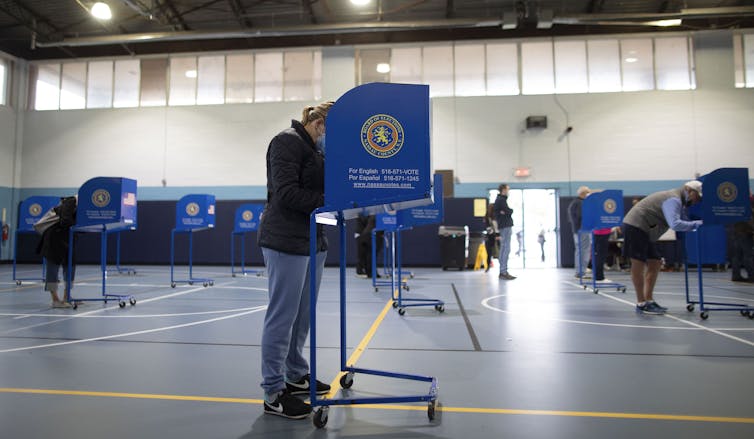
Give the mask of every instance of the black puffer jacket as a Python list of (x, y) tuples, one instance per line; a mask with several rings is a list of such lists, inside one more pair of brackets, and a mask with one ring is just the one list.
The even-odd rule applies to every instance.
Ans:
[[(317, 149), (315, 144), (300, 122), (293, 120), (290, 128), (283, 131), (273, 138), (269, 145), (266, 158), (267, 168), (267, 202), (260, 223), (258, 242), (260, 246), (290, 254), (309, 255), (309, 227), (310, 215), (313, 210), (324, 205), (324, 157)], [(327, 241), (321, 225), (317, 225), (317, 251), (327, 250)]]
[(59, 265), (64, 264), (67, 260), (69, 248), (69, 230), (76, 222), (76, 218), (77, 202), (75, 197), (64, 197), (58, 206), (53, 207), (59, 218), (59, 222), (49, 227), (44, 233), (37, 249), (38, 253), (52, 263)]

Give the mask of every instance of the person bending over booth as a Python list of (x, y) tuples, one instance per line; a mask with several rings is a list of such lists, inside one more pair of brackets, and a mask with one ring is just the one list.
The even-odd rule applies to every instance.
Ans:
[(657, 315), (666, 313), (667, 308), (659, 305), (653, 298), (653, 291), (662, 263), (656, 244), (660, 236), (670, 228), (676, 231), (694, 231), (703, 224), (701, 220), (688, 220), (687, 208), (702, 201), (702, 183), (694, 180), (686, 183), (680, 188), (654, 193), (639, 201), (628, 213), (624, 219), (625, 254), (631, 261), (631, 277), (636, 293), (636, 312)]

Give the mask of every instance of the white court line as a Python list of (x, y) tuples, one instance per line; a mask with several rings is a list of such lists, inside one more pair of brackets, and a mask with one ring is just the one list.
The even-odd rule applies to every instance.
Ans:
[[(169, 286), (169, 284), (151, 284), (133, 283), (121, 284), (108, 282), (107, 287), (136, 287), (157, 288), (161, 288)], [(202, 287), (209, 289), (235, 289), (244, 290), (267, 291), (267, 288), (257, 287), (229, 286), (215, 285), (211, 287)], [(94, 286), (96, 287), (101, 286), (101, 282), (94, 283), (86, 282), (77, 282), (74, 286)], [(191, 287), (190, 285), (180, 287)]]
[[(694, 327), (699, 329), (704, 330), (723, 337), (754, 347), (754, 342), (750, 341), (722, 332), (722, 330), (730, 331), (732, 329), (724, 329), (720, 330), (711, 328), (668, 314), (663, 314), (663, 316)], [(600, 292), (597, 294), (628, 305), (635, 308), (636, 303), (604, 293)]]
[(84, 343), (95, 341), (105, 340), (144, 334), (164, 331), (174, 329), (199, 325), (224, 320), (258, 312), (267, 309), (266, 305), (254, 308), (248, 311), (238, 313), (226, 316), (182, 324), (131, 332), (91, 338), (87, 339), (60, 342), (34, 346), (0, 350), (0, 353), (5, 353), (23, 351), (68, 345)]
[[(54, 324), (55, 323), (72, 319), (86, 317), (92, 314), (119, 308), (118, 304), (113, 306), (107, 307), (77, 314), (65, 315), (55, 314), (62, 317), (60, 319), (48, 322), (44, 322), (24, 327), (17, 328), (0, 333), (0, 335), (5, 335), (42, 326)], [(138, 303), (147, 303), (187, 294), (207, 289), (203, 287), (196, 287), (190, 289), (148, 299), (139, 300)]]
[[(177, 317), (199, 315), (221, 314), (244, 311), (253, 309), (256, 307), (246, 307), (242, 308), (228, 309), (223, 310), (205, 311), (179, 313), (159, 314), (149, 314), (133, 315), (129, 314), (111, 315), (76, 315), (77, 318), (112, 318), (116, 319), (123, 318), (154, 318)], [(16, 319), (31, 317), (60, 317), (60, 314), (44, 314), (40, 313), (36, 314), (8, 313), (0, 313), (0, 317), (5, 316), (17, 316)]]

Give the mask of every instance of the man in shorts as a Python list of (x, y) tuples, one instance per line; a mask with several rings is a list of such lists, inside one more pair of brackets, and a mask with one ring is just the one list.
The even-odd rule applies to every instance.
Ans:
[(701, 220), (688, 220), (687, 208), (702, 201), (702, 183), (693, 179), (679, 188), (655, 193), (644, 198), (633, 207), (624, 218), (625, 256), (631, 259), (631, 277), (636, 293), (637, 303), (635, 312), (656, 315), (662, 315), (668, 310), (653, 300), (653, 292), (662, 262), (656, 244), (658, 238), (670, 228), (678, 232), (694, 231), (703, 224)]

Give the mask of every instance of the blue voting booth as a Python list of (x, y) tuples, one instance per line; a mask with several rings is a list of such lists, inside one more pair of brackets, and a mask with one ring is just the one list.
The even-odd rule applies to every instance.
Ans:
[[(595, 238), (594, 232), (598, 230), (621, 226), (623, 221), (623, 192), (619, 190), (606, 190), (598, 192), (591, 192), (584, 200), (582, 206), (582, 225), (579, 234), (588, 233), (591, 237), (591, 256), (593, 268), (596, 263)], [(596, 280), (596, 273), (593, 269), (592, 282), (584, 282), (582, 276), (579, 283), (585, 287), (591, 286), (595, 294), (599, 292), (599, 288), (613, 288), (624, 293), (626, 289), (625, 285), (613, 282), (605, 282)], [(584, 273), (586, 267), (581, 267), (581, 247), (577, 246), (579, 252), (578, 265), (578, 273)]]
[[(702, 201), (690, 209), (690, 216), (703, 220), (703, 225), (694, 232), (686, 232), (685, 237), (685, 275), (687, 310), (693, 312), (696, 303), (700, 305), (700, 318), (707, 319), (710, 311), (739, 311), (744, 316), (754, 319), (754, 307), (744, 304), (704, 301), (702, 265), (706, 263), (716, 263), (721, 260), (725, 261), (725, 249), (726, 243), (724, 225), (751, 220), (749, 177), (747, 168), (721, 168), (699, 178), (702, 183)], [(692, 299), (689, 288), (688, 262), (697, 264), (698, 288), (698, 300)]]
[(32, 196), (22, 201), (20, 205), (19, 212), (18, 226), (14, 234), (13, 257), (13, 279), (18, 287), (25, 281), (44, 281), (45, 262), (43, 259), (41, 277), (23, 278), (17, 276), (17, 267), (18, 237), (22, 234), (38, 234), (32, 226), (46, 213), (57, 205), (60, 201), (60, 197), (50, 196)]
[[(314, 210), (310, 217), (310, 266), (316, 265), (316, 239), (318, 223), (337, 225), (340, 235), (340, 349), (341, 387), (348, 390), (353, 384), (354, 374), (359, 373), (431, 383), (428, 394), (393, 397), (345, 397), (337, 399), (318, 399), (314, 387), (310, 388), (310, 400), (314, 409), (313, 423), (319, 429), (326, 425), (330, 405), (375, 404), (394, 402), (428, 402), (428, 418), (434, 419), (437, 396), (437, 379), (432, 377), (359, 368), (347, 364), (346, 320), (346, 235), (345, 220), (361, 214), (372, 214), (431, 204), (429, 86), (420, 85), (372, 83), (356, 87), (340, 97), (330, 110), (327, 119), (327, 144), (325, 166), (325, 206)], [(317, 372), (316, 349), (317, 340), (316, 321), (316, 306), (311, 306), (310, 363), (311, 382), (315, 382)], [(316, 270), (310, 270), (311, 301), (316, 304)]]
[[(442, 176), (435, 173), (433, 187), (433, 203), (425, 206), (420, 206), (403, 209), (393, 213), (381, 213), (376, 216), (376, 226), (372, 233), (372, 281), (376, 292), (379, 286), (384, 285), (390, 286), (393, 297), (393, 307), (398, 309), (399, 315), (405, 315), (405, 307), (416, 306), (434, 306), (437, 311), (444, 312), (444, 302), (437, 299), (411, 298), (403, 298), (402, 289), (408, 291), (409, 287), (403, 278), (402, 263), (402, 247), (401, 232), (417, 226), (439, 224), (443, 222), (443, 197)], [(376, 234), (379, 230), (384, 232), (386, 242), (384, 254), (386, 273), (389, 280), (378, 280), (376, 262)]]
[[(97, 177), (89, 180), (82, 185), (78, 192), (78, 201), (76, 219), (76, 225), (71, 228), (69, 234), (70, 239), (66, 289), (66, 297), (76, 309), (79, 302), (88, 301), (99, 301), (118, 300), (120, 307), (125, 307), (126, 298), (132, 306), (137, 303), (133, 296), (127, 295), (108, 294), (106, 290), (107, 268), (107, 234), (117, 233), (127, 230), (134, 230), (137, 226), (137, 180), (119, 177)], [(99, 233), (101, 238), (101, 250), (102, 294), (101, 298), (71, 298), (70, 293), (74, 243), (74, 233)]]
[[(215, 196), (207, 194), (190, 194), (181, 198), (176, 205), (176, 226), (171, 232), (171, 250), (170, 261), (171, 287), (175, 288), (178, 282), (185, 282), (192, 286), (194, 282), (201, 282), (205, 288), (209, 285), (214, 285), (214, 280), (207, 278), (197, 278), (193, 277), (193, 235), (194, 233), (214, 228), (215, 224)], [(189, 257), (188, 261), (189, 269), (189, 275), (187, 279), (176, 280), (174, 276), (175, 258), (175, 238), (176, 234), (187, 234), (189, 239)]]
[[(260, 277), (264, 270), (247, 270), (245, 267), (245, 236), (249, 233), (258, 231), (261, 216), (265, 205), (248, 203), (249, 204), (243, 204), (236, 210), (234, 222), (234, 228), (231, 234), (231, 273), (234, 278), (238, 274), (244, 275), (251, 274), (255, 274)], [(235, 264), (235, 246), (236, 236), (240, 236), (240, 268), (236, 271)]]

